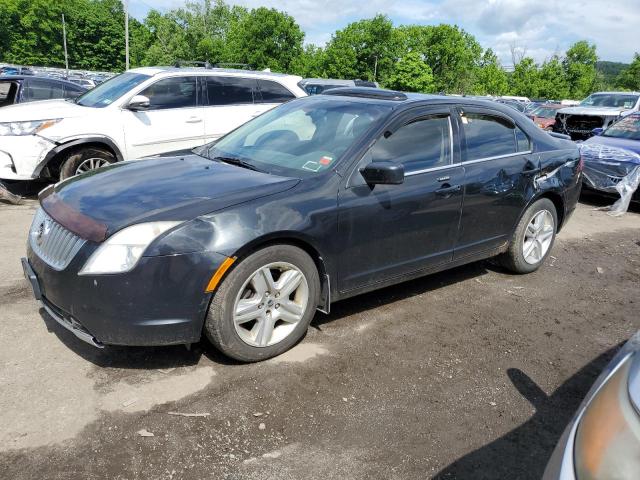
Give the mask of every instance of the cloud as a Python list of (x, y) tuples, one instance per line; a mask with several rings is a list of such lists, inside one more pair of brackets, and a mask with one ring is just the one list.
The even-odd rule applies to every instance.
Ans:
[[(635, 50), (639, 48), (637, 28), (640, 23), (640, 0), (617, 0), (613, 3), (605, 4), (600, 0), (583, 0), (576, 2), (553, 0), (538, 2), (522, 0), (370, 0), (363, 2), (351, 0), (229, 0), (228, 3), (254, 8), (264, 6), (285, 11), (294, 17), (306, 34), (306, 42), (322, 45), (330, 39), (333, 32), (358, 19), (369, 18), (380, 12), (387, 15), (397, 24), (433, 24), (446, 23), (457, 24), (476, 37), (485, 48), (492, 48), (504, 63), (510, 63), (510, 45), (515, 44), (527, 50), (527, 54), (540, 62), (557, 52), (563, 52), (575, 41), (584, 39), (596, 44), (601, 59), (629, 62)], [(184, 5), (180, 0), (153, 0), (154, 8), (164, 11)], [(141, 0), (131, 0), (133, 14), (142, 19), (149, 5)]]

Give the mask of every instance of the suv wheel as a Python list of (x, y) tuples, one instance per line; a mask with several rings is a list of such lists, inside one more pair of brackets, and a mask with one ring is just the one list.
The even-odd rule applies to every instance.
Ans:
[(316, 265), (309, 255), (299, 248), (288, 245), (277, 245), (262, 249), (248, 256), (231, 271), (215, 293), (210, 305), (205, 323), (205, 333), (212, 343), (223, 353), (238, 360), (250, 362), (264, 360), (280, 354), (291, 348), (303, 337), (316, 310), (320, 294), (320, 282)]
[(498, 257), (501, 264), (506, 268), (516, 273), (529, 273), (538, 269), (549, 254), (554, 243), (557, 229), (557, 214), (555, 206), (551, 200), (544, 198), (532, 204), (525, 212), (517, 226), (510, 242), (508, 251)]
[(60, 170), (60, 180), (91, 171), (104, 166), (114, 163), (116, 159), (113, 154), (103, 149), (97, 148), (83, 148), (69, 153), (63, 161)]

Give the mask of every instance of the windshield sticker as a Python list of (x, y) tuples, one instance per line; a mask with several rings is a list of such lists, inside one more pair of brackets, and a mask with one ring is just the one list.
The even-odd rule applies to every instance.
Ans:
[(333, 158), (329, 156), (324, 156), (320, 158), (319, 163), (322, 165), (329, 165), (333, 160)]
[(309, 161), (304, 164), (302, 168), (313, 172), (317, 172), (321, 169), (321, 165), (317, 162), (311, 161)]

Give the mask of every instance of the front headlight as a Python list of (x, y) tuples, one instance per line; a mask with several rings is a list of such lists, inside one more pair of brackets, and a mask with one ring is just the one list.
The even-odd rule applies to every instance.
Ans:
[(142, 223), (128, 227), (116, 233), (102, 244), (89, 258), (78, 275), (123, 273), (132, 270), (150, 243), (163, 233), (183, 222), (164, 222)]
[(617, 370), (600, 389), (589, 404), (578, 426), (575, 443), (575, 461), (576, 479), (581, 480), (601, 480), (640, 479), (640, 419), (630, 399), (629, 383), (628, 379), (633, 357), (631, 355)]
[(49, 119), (45, 120), (28, 121), (18, 122), (4, 122), (0, 123), (0, 136), (23, 136), (35, 134), (58, 123), (62, 119)]

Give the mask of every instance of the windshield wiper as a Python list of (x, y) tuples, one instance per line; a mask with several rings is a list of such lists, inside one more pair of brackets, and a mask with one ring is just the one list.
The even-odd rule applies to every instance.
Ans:
[(232, 157), (217, 156), (210, 159), (238, 166), (255, 171), (264, 172), (264, 171), (256, 167), (252, 164), (238, 158)]

